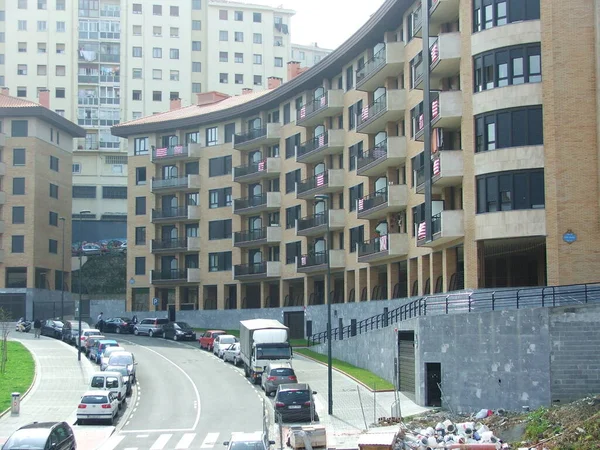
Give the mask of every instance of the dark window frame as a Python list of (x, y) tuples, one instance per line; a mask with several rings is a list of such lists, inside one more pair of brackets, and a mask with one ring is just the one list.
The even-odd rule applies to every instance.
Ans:
[[(543, 145), (544, 138), (543, 127), (543, 107), (539, 105), (527, 106), (529, 107), (497, 110), (479, 115), (474, 117), (475, 133), (475, 151), (476, 153), (520, 146)], [(539, 133), (535, 133), (535, 127), (531, 124), (535, 122), (541, 124), (541, 129)], [(525, 133), (523, 138), (521, 139), (524, 143), (515, 144), (520, 134), (518, 131)], [(526, 121), (518, 120), (516, 124), (514, 118), (523, 114), (526, 116)], [(494, 136), (491, 136), (490, 130), (493, 130)], [(516, 128), (523, 126), (522, 130)], [(506, 123), (506, 126), (498, 126), (503, 124)]]
[(529, 20), (540, 20), (540, 0), (473, 0), (473, 18), (472, 31), (475, 33), (495, 27), (517, 22)]
[[(509, 171), (490, 173), (482, 175), (476, 177), (476, 214), (516, 210), (545, 209), (544, 169), (528, 169), (530, 170)], [(519, 186), (523, 183), (527, 184), (524, 189)]]

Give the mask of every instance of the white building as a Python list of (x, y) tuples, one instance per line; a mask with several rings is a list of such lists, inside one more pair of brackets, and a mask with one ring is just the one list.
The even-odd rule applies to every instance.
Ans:
[(317, 47), (317, 43), (312, 43), (309, 45), (296, 44), (292, 43), (291, 59), (300, 63), (300, 68), (306, 68), (311, 67), (318, 63), (330, 53), (334, 50)]

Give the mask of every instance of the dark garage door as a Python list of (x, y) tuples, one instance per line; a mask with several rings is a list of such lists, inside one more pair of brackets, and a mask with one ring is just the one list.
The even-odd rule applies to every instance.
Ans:
[(304, 311), (299, 311), (297, 312), (284, 312), (284, 325), (288, 327), (290, 331), (290, 339), (302, 339), (305, 337), (304, 320)]
[(0, 307), (8, 314), (8, 318), (15, 321), (22, 317), (25, 317), (28, 319), (32, 319), (26, 317), (26, 296), (25, 294), (0, 294)]
[(399, 340), (399, 381), (400, 391), (415, 394), (415, 361), (414, 338), (414, 332), (398, 332)]

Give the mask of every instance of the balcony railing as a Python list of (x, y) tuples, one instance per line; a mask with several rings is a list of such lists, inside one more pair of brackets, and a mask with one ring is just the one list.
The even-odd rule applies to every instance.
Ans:
[(322, 252), (314, 252), (299, 256), (297, 266), (299, 268), (315, 266), (327, 264), (328, 260), (328, 251)]
[(187, 280), (187, 269), (164, 269), (162, 270), (154, 270), (151, 272), (152, 276), (152, 281), (164, 281), (183, 280)]
[(362, 242), (358, 244), (358, 255), (359, 257), (381, 252), (389, 250), (389, 244), (388, 235), (381, 235), (370, 240)]
[(241, 144), (266, 136), (267, 132), (267, 127), (263, 128), (250, 130), (245, 133), (234, 134), (234, 144)]
[(99, 98), (97, 97), (78, 97), (78, 104), (81, 105), (98, 105), (99, 103)]
[(256, 229), (243, 231), (234, 233), (234, 243), (249, 242), (261, 240), (266, 239), (267, 233), (267, 227)]
[(387, 139), (377, 144), (374, 147), (358, 155), (357, 164), (357, 169), (360, 169), (373, 162), (383, 157), (387, 156), (388, 150), (387, 143)]
[(188, 156), (189, 151), (187, 146), (178, 145), (178, 146), (165, 147), (161, 148), (153, 148), (152, 153), (152, 159), (153, 161), (173, 158), (184, 157)]
[(187, 206), (179, 206), (181, 207), (176, 207), (159, 210), (152, 210), (152, 219), (155, 220), (177, 218), (183, 217), (187, 217), (187, 213), (188, 209)]
[(253, 263), (247, 264), (235, 265), (234, 270), (234, 276), (241, 276), (267, 274), (267, 261), (263, 261), (258, 263)]
[(442, 222), (442, 214), (441, 212), (432, 216), (431, 224), (432, 228), (432, 235), (434, 235), (441, 232)]
[(120, 83), (120, 76), (106, 75), (101, 75), (99, 81), (102, 83)]
[(362, 107), (361, 115), (358, 117), (357, 126), (359, 126), (368, 121), (372, 118), (376, 116), (387, 109), (387, 96), (383, 95), (376, 100), (373, 104)]
[(120, 61), (120, 54), (102, 54), (102, 52), (99, 56), (100, 62), (117, 63), (121, 62)]
[(171, 238), (173, 239), (157, 240), (152, 240), (152, 250), (165, 250), (185, 248), (187, 247), (187, 238)]
[(373, 193), (367, 196), (361, 198), (357, 200), (357, 208), (358, 212), (366, 211), (376, 207), (385, 203), (388, 201), (388, 195), (387, 188), (384, 188)]
[(100, 104), (105, 105), (120, 105), (120, 98), (108, 97), (101, 97), (100, 100)]
[(308, 117), (315, 112), (325, 108), (328, 106), (328, 97), (326, 92), (322, 96), (303, 106), (297, 110), (297, 116), (300, 121)]
[(240, 177), (260, 172), (266, 171), (267, 167), (267, 159), (262, 160), (248, 165), (235, 167), (234, 170), (234, 177)]
[(314, 176), (301, 181), (297, 183), (297, 193), (301, 193), (320, 187), (328, 185), (328, 170)]
[(319, 213), (317, 214), (298, 219), (298, 230), (300, 231), (316, 227), (327, 224), (327, 213)]
[(99, 83), (99, 75), (78, 75), (78, 82), (80, 83), (95, 84)]
[(297, 157), (301, 157), (305, 155), (310, 153), (315, 150), (325, 146), (328, 144), (328, 133), (325, 132), (306, 142), (300, 145), (297, 150)]
[(252, 196), (246, 198), (234, 199), (234, 210), (246, 209), (247, 208), (257, 207), (263, 205), (267, 203), (267, 193), (263, 193), (261, 194)]
[(378, 70), (386, 63), (386, 50), (384, 46), (383, 48), (376, 53), (370, 60), (366, 62), (364, 66), (356, 71), (356, 83), (358, 83), (369, 76), (369, 75)]
[(160, 179), (152, 178), (152, 189), (159, 189), (174, 188), (183, 187), (187, 186), (188, 182), (188, 177), (179, 177), (181, 178), (176, 178)]

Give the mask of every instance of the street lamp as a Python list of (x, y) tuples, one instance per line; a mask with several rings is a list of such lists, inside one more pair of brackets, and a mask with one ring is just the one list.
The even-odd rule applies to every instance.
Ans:
[(65, 262), (65, 223), (66, 219), (64, 217), (60, 217), (60, 221), (62, 222), (62, 257), (61, 280), (61, 321), (64, 320), (64, 284)]
[(79, 335), (77, 340), (78, 344), (78, 361), (82, 360), (81, 359), (81, 340), (82, 318), (82, 281), (83, 277), (82, 266), (82, 257), (83, 253), (82, 244), (83, 243), (82, 236), (82, 216), (85, 214), (89, 214), (92, 212), (89, 210), (83, 210), (79, 212), (79, 235), (80, 240), (79, 259), (79, 305), (78, 309), (79, 313), (79, 323), (78, 325)]
[(328, 383), (328, 414), (333, 416), (333, 397), (332, 374), (332, 315), (331, 306), (332, 302), (331, 293), (331, 273), (330, 252), (332, 247), (331, 244), (330, 221), (329, 206), (329, 196), (325, 195), (316, 195), (314, 199), (324, 201), (325, 205), (326, 225), (327, 272), (327, 355)]

